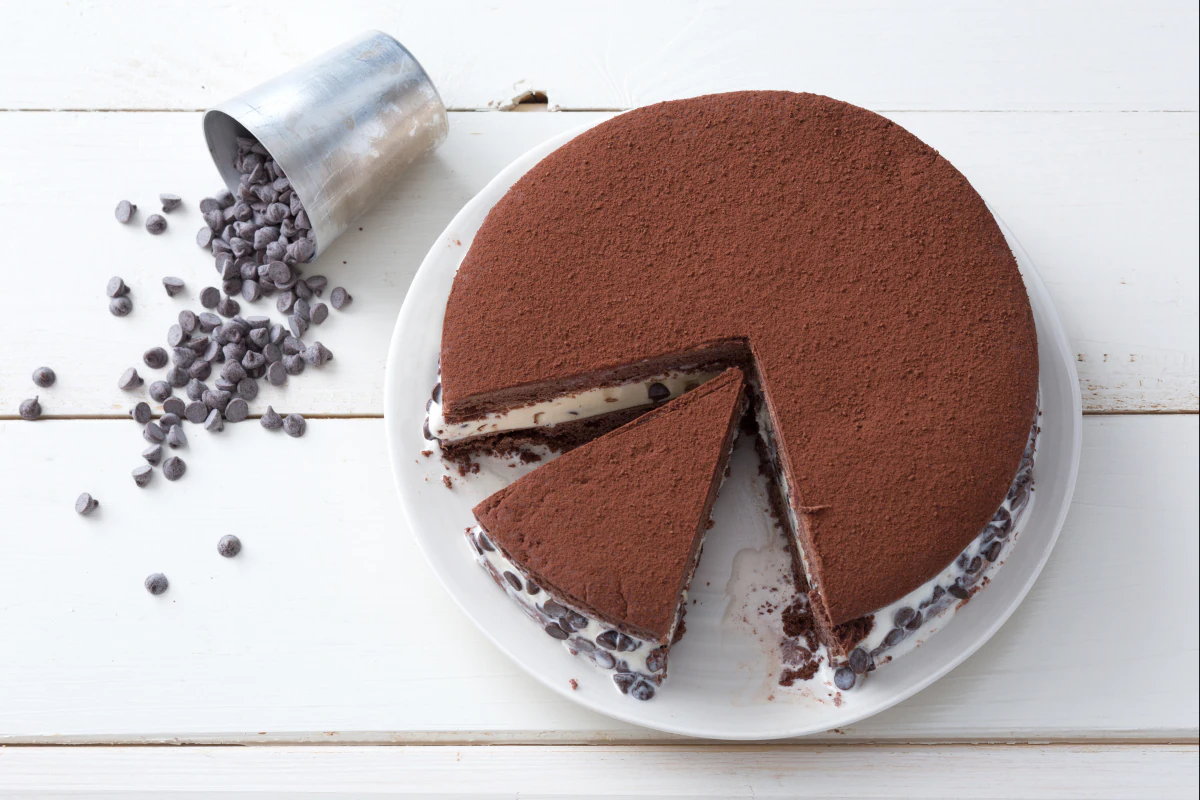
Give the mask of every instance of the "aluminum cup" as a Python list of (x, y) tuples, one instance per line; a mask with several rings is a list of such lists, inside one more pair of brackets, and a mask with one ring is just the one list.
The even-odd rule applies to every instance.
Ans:
[(318, 254), (329, 246), (361, 214), (371, 207), (417, 158), (438, 146), (448, 135), (448, 116), (436, 88), (417, 60), (394, 37), (371, 30), (283, 74), (206, 111), (202, 122), (210, 154), (227, 187), (236, 193), (240, 176), (234, 166), (237, 136), (252, 135), (266, 148), (289, 180), (304, 207), (313, 228)]

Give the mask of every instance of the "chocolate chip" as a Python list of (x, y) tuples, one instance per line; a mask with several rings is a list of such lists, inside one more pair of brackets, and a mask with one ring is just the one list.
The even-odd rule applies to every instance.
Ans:
[(177, 366), (173, 366), (166, 372), (166, 380), (175, 388), (181, 388), (185, 387), (190, 377), (185, 369)]
[(614, 630), (608, 630), (598, 636), (596, 639), (597, 644), (607, 649), (622, 652), (629, 652), (637, 649), (640, 643), (631, 637)]
[(289, 334), (282, 340), (281, 350), (286, 355), (300, 355), (306, 347), (303, 341)]
[(161, 461), (163, 450), (161, 444), (152, 444), (144, 450), (141, 455), (151, 465), (158, 465)]
[(165, 217), (155, 214), (148, 217), (145, 223), (145, 229), (153, 235), (158, 235), (164, 232), (168, 226)]
[(659, 647), (654, 650), (647, 656), (646, 661), (647, 668), (653, 672), (661, 672), (667, 665), (667, 647)]
[(510, 571), (504, 571), (503, 576), (508, 583), (515, 589), (519, 591), (523, 588), (520, 578), (514, 573)]
[(892, 628), (884, 638), (884, 645), (888, 647), (892, 647), (899, 643), (905, 636), (905, 630), (898, 628)]
[(568, 638), (569, 634), (556, 625), (546, 625), (543, 630), (553, 638), (561, 641)]
[(261, 290), (258, 283), (254, 280), (244, 280), (241, 289), (241, 294), (244, 300), (248, 302), (257, 302), (262, 296)]
[[(277, 361), (270, 364), (267, 368), (266, 376), (268, 381), (275, 386), (281, 386), (285, 384), (287, 379), (287, 373), (286, 369), (281, 361)], [(273, 347), (273, 345), (268, 346)]]
[(217, 199), (212, 197), (206, 197), (201, 200), (199, 204), (199, 210), (205, 214), (215, 211), (222, 210), (223, 207)]
[(169, 481), (175, 481), (182, 477), (186, 471), (186, 463), (180, 458), (174, 456), (166, 459), (163, 463), (162, 470), (165, 478)]
[(210, 333), (223, 324), (220, 317), (217, 314), (207, 311), (198, 315), (198, 326), (201, 331), (206, 333)]
[(200, 302), (203, 307), (209, 309), (213, 309), (217, 307), (220, 299), (220, 293), (218, 289), (210, 286), (201, 290), (199, 297)]
[(994, 541), (982, 550), (983, 557), (989, 562), (995, 562), (999, 556), (1002, 548), (1002, 545), (1000, 541)]
[(839, 667), (834, 674), (834, 682), (836, 687), (841, 690), (845, 691), (853, 688), (856, 681), (856, 674), (852, 669), (845, 667)]
[(431, 393), (431, 398), (434, 403), (440, 403), (441, 401), (442, 384), (439, 382), (435, 384), (435, 385)]
[(217, 312), (222, 316), (228, 318), (232, 317), (239, 313), (240, 309), (238, 302), (231, 297), (227, 295), (220, 300), (217, 306)]
[(916, 613), (910, 621), (904, 626), (906, 630), (911, 631), (917, 630), (922, 624), (924, 620), (920, 613)]
[(613, 680), (616, 685), (623, 694), (628, 694), (633, 685), (638, 681), (638, 675), (628, 672), (618, 672), (613, 675)]
[[(194, 401), (200, 401), (207, 390), (208, 392), (208, 387), (201, 379), (193, 377), (188, 383), (185, 392), (189, 400)], [(199, 361), (195, 363), (208, 367), (207, 362)], [(197, 423), (202, 422), (202, 419), (198, 420), (190, 420)]]
[(960, 600), (964, 600), (968, 599), (970, 595), (969, 591), (960, 585), (956, 583), (947, 588), (947, 592), (953, 597)]
[(161, 573), (154, 573), (146, 578), (144, 584), (147, 591), (153, 595), (160, 595), (167, 591), (169, 584), (168, 579)]
[(970, 562), (967, 567), (967, 573), (974, 575), (982, 570), (984, 563), (982, 558), (976, 555)]
[(138, 207), (127, 200), (120, 200), (114, 211), (117, 221), (123, 224), (127, 224), (132, 218)]
[(150, 405), (144, 402), (139, 402), (130, 413), (133, 419), (140, 424), (144, 424), (150, 420), (152, 416), (152, 411)]
[[(232, 383), (236, 383), (247, 377), (246, 370), (238, 360), (231, 359), (224, 364), (221, 370), (221, 376)], [(227, 349), (226, 357), (230, 359), (231, 355)]]
[(850, 669), (856, 674), (864, 674), (869, 670), (872, 659), (868, 652), (861, 647), (856, 647), (850, 653), (848, 658)]
[(168, 429), (165, 440), (169, 447), (175, 449), (186, 446), (187, 441), (181, 425), (175, 424)]
[(223, 213), (219, 208), (208, 212), (204, 212), (202, 215), (205, 222), (212, 231), (218, 234), (222, 232), (226, 225)]
[(579, 613), (572, 611), (568, 611), (566, 615), (560, 620), (560, 624), (569, 629), (575, 631), (580, 631), (586, 628), (589, 624), (589, 620)]
[(303, 436), (306, 430), (306, 422), (303, 416), (298, 414), (291, 414), (284, 418), (283, 425), (284, 430), (290, 437), (297, 438)]
[(180, 207), (182, 203), (182, 198), (174, 194), (160, 193), (159, 198), (163, 213), (169, 213)]
[(310, 320), (313, 325), (321, 325), (327, 318), (329, 313), (328, 308), (324, 303), (318, 303), (311, 307), (310, 316)]
[[(203, 424), (207, 418), (209, 413), (209, 409), (203, 401), (197, 398), (186, 406), (185, 411), (185, 417), (194, 424)], [(200, 396), (203, 397), (203, 391)]]
[(231, 558), (237, 556), (240, 552), (242, 548), (240, 540), (237, 536), (231, 534), (227, 534), (218, 541), (217, 550), (220, 555), (227, 558)]
[(113, 298), (125, 295), (130, 290), (119, 276), (113, 276), (108, 282), (106, 286), (106, 295)]
[(662, 383), (654, 382), (648, 388), (648, 395), (651, 402), (662, 402), (669, 398), (671, 394), (670, 390)]
[(1002, 538), (1008, 534), (1011, 530), (1013, 522), (1010, 512), (1006, 509), (1002, 507), (996, 512), (990, 524), (1002, 532), (998, 534), (998, 538)]
[(629, 695), (634, 698), (641, 701), (647, 701), (653, 698), (655, 694), (655, 688), (649, 682), (642, 680), (637, 680), (629, 690)]
[(351, 303), (353, 298), (344, 288), (339, 286), (333, 289), (331, 293), (331, 304), (335, 310), (340, 310)]
[(571, 641), (571, 646), (575, 648), (577, 651), (589, 654), (596, 652), (596, 645), (588, 639), (580, 637), (577, 637)]
[(322, 296), (328, 282), (326, 277), (322, 275), (315, 275), (303, 280), (309, 290), (318, 297)]
[[(543, 612), (549, 617), (557, 620), (562, 618), (568, 613), (568, 609), (555, 601), (551, 600), (547, 600), (542, 607)], [(480, 533), (480, 544), (486, 550), (491, 551), (494, 549), (490, 542)]]
[[(480, 545), (485, 551), (493, 552), (495, 549), (491, 542), (481, 530), (477, 535), (477, 538)], [(563, 607), (555, 604), (560, 609)], [(548, 601), (548, 603), (553, 603), (553, 601)]]
[(257, 396), (259, 391), (258, 382), (253, 378), (248, 377), (238, 382), (236, 391), (239, 397), (247, 401), (253, 401)]
[(526, 592), (531, 595), (536, 595), (540, 593), (541, 589), (537, 584), (530, 580), (526, 579)]
[(123, 390), (129, 391), (138, 388), (143, 384), (143, 380), (134, 368), (129, 368), (123, 372), (118, 381), (118, 387)]
[[(290, 252), (297, 262), (304, 263), (310, 261), (315, 254), (316, 250), (316, 246), (314, 240), (309, 238), (304, 238), (296, 241), (288, 246)], [(351, 301), (349, 294), (345, 294), (345, 298), (343, 305)], [(335, 303), (335, 308), (342, 308)]]
[(260, 423), (263, 428), (269, 430), (277, 430), (281, 428), (283, 424), (283, 420), (277, 412), (269, 405), (260, 419)]
[(245, 400), (239, 397), (235, 397), (229, 401), (224, 411), (224, 417), (230, 422), (237, 423), (246, 419), (249, 414), (249, 410), (248, 405)]
[(178, 414), (171, 412), (167, 412), (162, 415), (157, 422), (160, 428), (165, 432), (169, 432), (170, 428), (180, 424), (181, 420), (180, 416)]
[(282, 361), (285, 371), (289, 375), (297, 375), (302, 373), (305, 368), (305, 362), (300, 355), (284, 355)]
[(132, 311), (133, 307), (132, 302), (128, 296), (119, 296), (110, 300), (109, 309), (111, 314), (115, 316), (122, 317), (126, 316)]
[(147, 464), (136, 467), (132, 472), (132, 476), (135, 483), (139, 488), (143, 488), (148, 485), (153, 476), (153, 467)]
[(303, 280), (297, 280), (290, 289), (297, 298), (308, 300), (314, 295)]
[(56, 374), (50, 367), (39, 367), (32, 373), (32, 379), (35, 385), (42, 388), (47, 388), (53, 385), (56, 380)]
[(298, 339), (303, 336), (309, 327), (309, 323), (294, 313), (288, 317), (288, 325), (292, 335)]
[(195, 238), (198, 246), (206, 249), (212, 246), (214, 233), (213, 229), (207, 226), (205, 226), (198, 230)]
[(220, 411), (213, 407), (209, 412), (204, 422), (204, 426), (205, 430), (211, 433), (222, 432), (224, 427), (222, 415)]
[(893, 620), (894, 626), (898, 628), (905, 628), (911, 620), (918, 614), (912, 607), (904, 606), (897, 610), (894, 615)]
[(173, 297), (183, 291), (185, 287), (184, 281), (177, 277), (169, 276), (162, 279), (165, 291), (169, 296)]
[(180, 398), (174, 397), (169, 397), (164, 401), (163, 406), (164, 413), (169, 414), (173, 414), (178, 417), (184, 415), (185, 411), (185, 404)]
[(302, 356), (306, 363), (319, 367), (323, 365), (333, 358), (332, 353), (319, 341), (304, 350)]
[(597, 650), (590, 654), (595, 663), (602, 668), (607, 669), (612, 669), (616, 663), (616, 659), (609, 653), (602, 649)]
[(187, 339), (187, 335), (179, 324), (171, 324), (168, 330), (167, 339), (168, 345), (173, 348), (178, 347)]
[(77, 499), (75, 505), (75, 511), (81, 515), (88, 515), (94, 511), (99, 504), (89, 493), (83, 492)]
[(196, 360), (196, 353), (189, 347), (175, 347), (172, 353), (172, 359), (174, 366), (185, 370), (193, 364)]
[(162, 402), (172, 395), (172, 387), (167, 381), (156, 381), (151, 383), (148, 389), (149, 394), (154, 401)]

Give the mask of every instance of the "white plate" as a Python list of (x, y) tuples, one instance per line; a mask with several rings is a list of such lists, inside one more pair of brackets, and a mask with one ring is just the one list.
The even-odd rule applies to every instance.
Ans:
[(548, 140), (513, 162), (459, 212), (427, 255), (408, 292), (392, 338), (385, 382), (385, 427), (395, 480), (410, 527), (433, 570), (467, 615), (513, 660), (555, 692), (607, 716), (666, 732), (723, 739), (764, 739), (804, 735), (847, 725), (891, 707), (945, 675), (987, 641), (1014, 611), (1042, 569), (1063, 524), (1075, 483), (1081, 443), (1081, 398), (1068, 341), (1049, 297), (1028, 256), (1001, 221), (1028, 288), (1038, 331), (1043, 428), (1038, 447), (1035, 496), (1023, 518), (1017, 546), (989, 585), (956, 614), (952, 622), (916, 650), (872, 673), (864, 684), (833, 702), (834, 692), (813, 680), (789, 690), (778, 687), (778, 637), (769, 619), (756, 617), (762, 589), (786, 569), (786, 555), (764, 512), (766, 498), (756, 476), (756, 455), (743, 444), (735, 455), (732, 474), (719, 497), (701, 565), (693, 584), (685, 637), (671, 652), (670, 677), (654, 700), (643, 703), (617, 693), (608, 674), (574, 656), (532, 624), (475, 563), (461, 532), (474, 523), (470, 508), (522, 472), (497, 463), (445, 489), (439, 460), (418, 455), (430, 445), (421, 435), (427, 399), (436, 379), (444, 308), (456, 270), (487, 213), (515, 181), (541, 159), (588, 126)]

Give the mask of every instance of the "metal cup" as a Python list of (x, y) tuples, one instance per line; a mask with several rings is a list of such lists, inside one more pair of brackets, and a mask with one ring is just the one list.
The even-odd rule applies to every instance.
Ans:
[(304, 207), (313, 228), (318, 253), (328, 247), (361, 214), (371, 207), (414, 160), (439, 145), (448, 135), (448, 116), (436, 88), (417, 60), (393, 37), (371, 30), (283, 74), (206, 111), (202, 124), (210, 153), (227, 187), (236, 193), (240, 176), (234, 165), (238, 136), (252, 135), (265, 147), (289, 180)]

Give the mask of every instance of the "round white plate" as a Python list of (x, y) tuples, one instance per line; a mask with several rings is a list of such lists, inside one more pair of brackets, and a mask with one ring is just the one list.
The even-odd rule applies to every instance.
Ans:
[(864, 684), (834, 700), (833, 688), (813, 680), (788, 689), (778, 686), (779, 664), (778, 630), (757, 611), (771, 583), (781, 580), (788, 560), (764, 510), (767, 501), (756, 475), (756, 455), (743, 443), (735, 454), (733, 468), (714, 509), (715, 527), (709, 532), (701, 565), (692, 586), (686, 636), (672, 649), (669, 679), (652, 702), (639, 702), (617, 692), (609, 674), (570, 654), (525, 617), (475, 562), (462, 533), (474, 521), (470, 508), (523, 472), (503, 464), (486, 465), (480, 474), (461, 479), (454, 475), (452, 492), (443, 486), (440, 460), (418, 455), (430, 445), (421, 435), (426, 403), (436, 379), (444, 308), (456, 270), (489, 210), (518, 178), (548, 154), (587, 127), (548, 140), (513, 162), (461, 210), (428, 253), (408, 292), (393, 335), (386, 370), (385, 419), (392, 469), (407, 519), (429, 564), (464, 611), (508, 656), (551, 689), (595, 711), (642, 726), (684, 735), (728, 739), (764, 739), (797, 736), (849, 725), (908, 698), (950, 671), (986, 642), (1015, 610), (1042, 569), (1062, 526), (1074, 488), (1081, 445), (1081, 397), (1068, 341), (1044, 286), (1024, 250), (1001, 221), (1028, 288), (1038, 331), (1042, 413), (1033, 499), (1023, 518), (1016, 547), (985, 590), (977, 594), (942, 630), (912, 652), (872, 673)]

